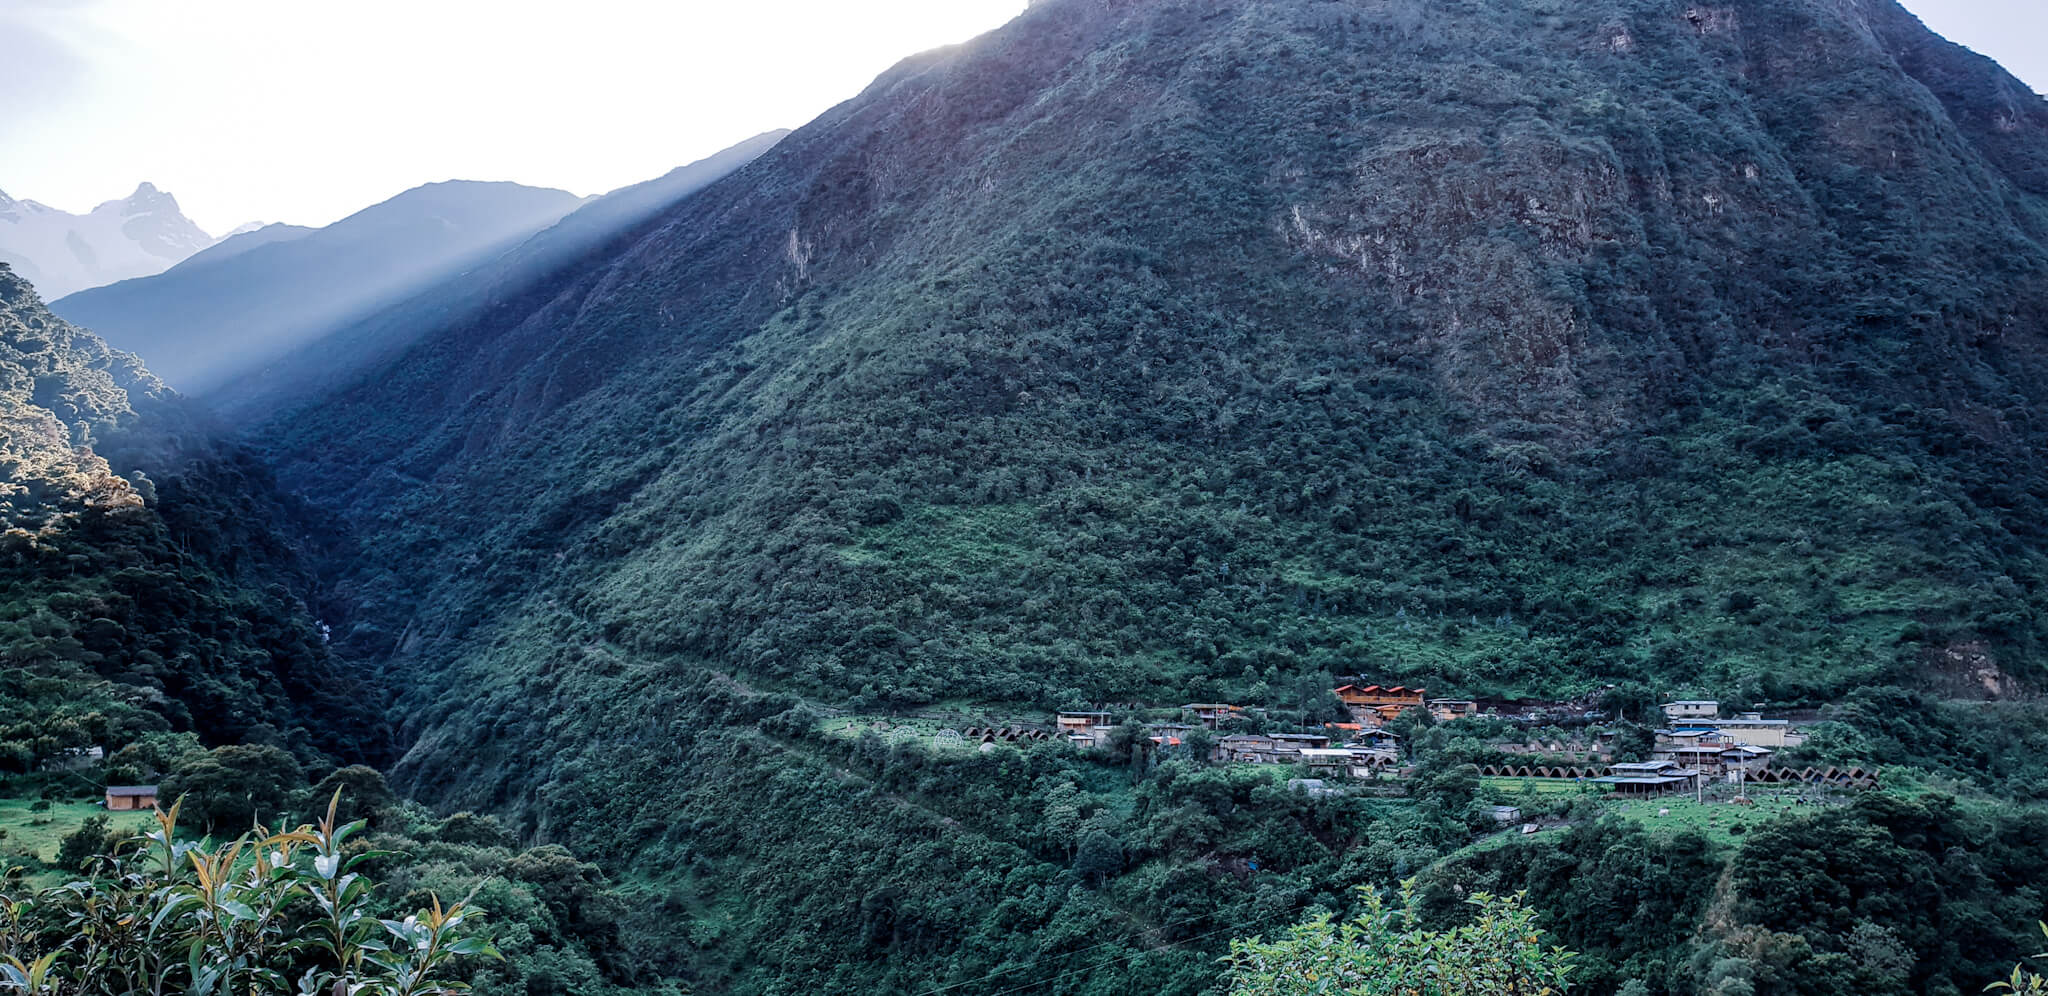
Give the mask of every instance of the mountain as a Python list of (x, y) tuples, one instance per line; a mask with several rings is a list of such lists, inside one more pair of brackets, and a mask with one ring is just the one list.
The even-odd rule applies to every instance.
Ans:
[[(788, 133), (780, 129), (759, 135), (650, 181), (632, 185), (588, 201), (560, 221), (500, 255), (389, 306), (337, 324), (270, 363), (246, 369), (208, 394), (209, 403), (223, 414), (238, 419), (255, 418), (302, 403), (350, 381), (366, 368), (388, 361), (426, 330), (474, 319), (490, 310), (519, 310), (530, 296), (552, 294), (550, 281), (563, 279), (564, 270), (609, 240), (625, 238), (668, 206), (752, 161)], [(229, 240), (190, 261), (195, 266), (214, 254), (241, 252), (244, 239), (282, 239), (296, 236), (272, 226), (248, 236)]]
[(89, 290), (53, 301), (52, 310), (144, 358), (158, 374), (182, 392), (202, 394), (227, 379), (284, 354), (328, 330), (404, 298), (498, 254), (572, 211), (580, 201), (569, 192), (507, 183), (452, 181), (415, 188), (313, 232), (278, 225), (235, 237), (159, 275)]
[(188, 258), (180, 266), (188, 269), (201, 267), (231, 259), (256, 248), (277, 243), (295, 240), (319, 230), (311, 227), (277, 223), (238, 230), (223, 237), (220, 241)]
[(437, 806), (495, 811), (533, 839), (569, 842), (645, 892), (635, 940), (704, 992), (1210, 992), (1222, 943), (1419, 874), (1432, 914), (1454, 919), (1467, 882), (1436, 873), (1492, 821), (1472, 765), (1484, 744), (1420, 729), (1411, 797), (1315, 799), (1259, 772), (1162, 761), (1140, 738), (1095, 761), (997, 744), (948, 752), (930, 732), (1022, 724), (1083, 703), (1241, 702), (1302, 730), (1332, 717), (1334, 676), (1359, 673), (1460, 694), (1650, 702), (1669, 692), (1828, 712), (1813, 764), (1908, 765), (1934, 797), (1884, 795), (1806, 823), (1868, 859), (1637, 830), (1559, 805), (1572, 831), (1508, 853), (1548, 894), (1612, 887), (1598, 904), (1542, 906), (1583, 951), (1587, 992), (1965, 992), (2003, 974), (2039, 904), (2026, 884), (2048, 861), (2025, 817), (1962, 816), (2041, 797), (2039, 688), (2048, 675), (2048, 421), (2048, 106), (1992, 63), (1936, 38), (1891, 0), (1459, 0), (1042, 0), (994, 34), (906, 61), (751, 162), (513, 300), (418, 334), (404, 350), (250, 433), (281, 481), (346, 534), (320, 568), (339, 654), (378, 665), (399, 690), (400, 785)]
[(304, 550), (283, 540), (283, 531), (312, 532), (293, 517), (298, 506), (274, 490), (267, 472), (238, 446), (212, 443), (210, 426), (132, 357), (50, 315), (28, 283), (0, 264), (0, 462), (7, 470), (0, 496), (0, 652), (9, 665), (0, 675), (0, 771), (21, 772), (62, 749), (124, 743), (163, 730), (190, 730), (210, 743), (234, 743), (254, 734), (345, 756), (375, 757), (383, 751), (374, 700), (327, 652), (308, 605), (314, 587)]
[(127, 199), (104, 202), (85, 215), (75, 215), (29, 200), (15, 200), (0, 191), (0, 258), (49, 299), (117, 281), (160, 273), (216, 241), (183, 216), (174, 198), (145, 181)]

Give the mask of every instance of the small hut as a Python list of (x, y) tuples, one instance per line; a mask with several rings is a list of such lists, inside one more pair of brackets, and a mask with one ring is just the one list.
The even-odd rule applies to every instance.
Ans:
[(152, 809), (157, 805), (158, 787), (154, 785), (148, 786), (109, 786), (105, 791), (105, 808), (111, 811), (128, 811)]

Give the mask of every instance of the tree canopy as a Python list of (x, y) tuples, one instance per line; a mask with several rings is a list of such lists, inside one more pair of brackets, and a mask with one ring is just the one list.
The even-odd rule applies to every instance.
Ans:
[(1276, 941), (1240, 940), (1232, 943), (1229, 961), (1229, 994), (1236, 996), (1554, 996), (1567, 990), (1573, 953), (1548, 942), (1537, 924), (1537, 914), (1523, 904), (1522, 897), (1476, 893), (1466, 900), (1472, 911), (1468, 922), (1443, 929), (1425, 927), (1411, 882), (1402, 887), (1400, 906), (1390, 908), (1377, 891), (1368, 890), (1361, 912), (1346, 920), (1324, 913), (1292, 927)]

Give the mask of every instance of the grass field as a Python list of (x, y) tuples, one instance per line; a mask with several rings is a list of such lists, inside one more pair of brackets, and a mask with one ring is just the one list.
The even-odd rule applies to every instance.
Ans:
[(1529, 792), (1542, 796), (1594, 794), (1600, 791), (1597, 787), (1566, 779), (1499, 777), (1483, 777), (1479, 780), (1483, 786), (1516, 796)]
[[(0, 801), (0, 863), (17, 862), (26, 857), (45, 863), (54, 860), (62, 838), (77, 830), (87, 819), (105, 812), (97, 801), (52, 802), (49, 809), (40, 812), (32, 809), (33, 800), (22, 798), (5, 798)], [(139, 831), (151, 823), (151, 813), (144, 811), (111, 813), (115, 827)]]
[(942, 736), (942, 731), (957, 732), (970, 724), (964, 722), (950, 726), (939, 721), (917, 718), (895, 718), (875, 716), (851, 716), (826, 719), (818, 727), (828, 737), (845, 740), (858, 740), (864, 731), (873, 730), (889, 744), (912, 743), (929, 749), (968, 751), (978, 750), (981, 744), (958, 736)]
[(1697, 802), (1690, 796), (1676, 796), (1614, 803), (1617, 813), (1654, 831), (1673, 833), (1688, 829), (1696, 830), (1718, 844), (1731, 845), (1738, 844), (1743, 833), (1765, 822), (1786, 816), (1814, 811), (1813, 806), (1796, 804), (1792, 796), (1756, 795), (1754, 805), (1741, 805), (1710, 799), (1703, 803)]
[[(1561, 779), (1517, 778), (1481, 778), (1483, 785), (1503, 793), (1509, 803), (1534, 795), (1537, 802), (1582, 794), (1600, 797), (1603, 807), (1654, 832), (1673, 834), (1686, 830), (1697, 830), (1718, 844), (1733, 845), (1752, 827), (1782, 816), (1813, 811), (1815, 805), (1840, 804), (1842, 800), (1801, 804), (1795, 801), (1797, 793), (1752, 786), (1753, 805), (1740, 805), (1710, 797), (1699, 803), (1692, 794), (1675, 794), (1656, 798), (1624, 800), (1613, 796), (1592, 785)], [(1503, 841), (1488, 837), (1482, 847), (1498, 846)], [(1726, 796), (1726, 786), (1717, 786), (1715, 790)]]

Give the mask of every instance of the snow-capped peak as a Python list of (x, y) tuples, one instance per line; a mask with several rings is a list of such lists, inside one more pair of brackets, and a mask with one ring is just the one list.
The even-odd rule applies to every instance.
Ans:
[(125, 198), (104, 202), (85, 214), (74, 214), (29, 201), (0, 197), (7, 224), (0, 226), (0, 253), (14, 262), (17, 273), (31, 281), (46, 299), (55, 300), (72, 292), (129, 278), (156, 274), (217, 241), (184, 216), (175, 198), (150, 182), (142, 182)]

